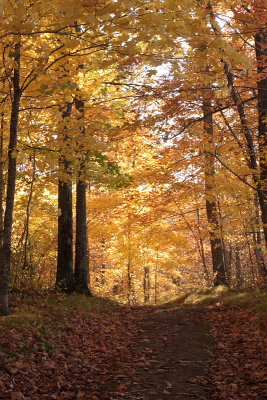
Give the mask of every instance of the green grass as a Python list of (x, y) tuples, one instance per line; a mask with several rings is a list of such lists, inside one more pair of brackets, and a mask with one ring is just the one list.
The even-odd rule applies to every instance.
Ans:
[[(6, 356), (9, 360), (15, 361), (26, 357), (37, 349), (48, 353), (53, 352), (57, 345), (57, 336), (58, 330), (67, 330), (72, 336), (75, 335), (75, 330), (70, 326), (69, 322), (74, 316), (79, 314), (81, 318), (89, 315), (91, 319), (100, 314), (111, 312), (118, 307), (118, 304), (112, 301), (95, 297), (89, 297), (85, 295), (71, 294), (72, 295), (53, 293), (43, 295), (27, 295), (21, 296), (15, 293), (11, 297), (11, 314), (5, 317), (0, 317), (0, 355)], [(10, 337), (10, 343), (4, 339)], [(33, 341), (35, 346), (32, 345)]]
[(259, 313), (263, 314), (267, 314), (267, 291), (253, 290), (254, 291), (250, 290), (251, 291), (233, 291), (229, 292), (227, 296), (221, 300), (226, 304), (228, 304), (238, 306), (248, 307)]
[(267, 291), (259, 290), (232, 290), (223, 286), (219, 286), (214, 288), (206, 288), (191, 290), (185, 293), (183, 293), (174, 300), (168, 303), (165, 303), (165, 306), (192, 305), (200, 306), (207, 305), (214, 305), (216, 304), (233, 306), (246, 307), (251, 309), (259, 313), (263, 314), (267, 314)]
[(21, 297), (17, 296), (12, 298), (11, 315), (1, 318), (0, 319), (0, 329), (5, 330), (13, 329), (18, 332), (24, 332), (29, 326), (35, 329), (40, 334), (45, 337), (49, 336), (49, 326), (51, 326), (55, 323), (64, 323), (68, 317), (78, 311), (93, 316), (98, 313), (111, 311), (118, 307), (118, 303), (107, 299), (103, 299), (95, 297), (91, 297), (84, 295), (72, 294), (53, 293), (43, 296), (33, 296)]
[(17, 311), (6, 317), (4, 317), (5, 325), (10, 329), (15, 329), (19, 331), (21, 330), (23, 331), (28, 324), (36, 323), (38, 321), (39, 317), (35, 314), (33, 312), (23, 311)]
[(48, 297), (46, 301), (48, 305), (52, 305), (57, 308), (61, 309), (62, 308), (69, 309), (78, 308), (84, 311), (93, 311), (95, 310), (100, 311), (104, 311), (111, 310), (118, 306), (116, 302), (111, 300), (99, 298), (94, 296), (90, 297), (90, 296), (75, 294), (69, 294), (69, 295), (58, 293), (60, 294), (54, 294)]

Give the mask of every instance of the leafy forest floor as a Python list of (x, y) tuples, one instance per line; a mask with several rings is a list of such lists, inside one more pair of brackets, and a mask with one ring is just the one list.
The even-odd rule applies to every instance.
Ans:
[(231, 292), (201, 291), (197, 293), (189, 293), (168, 304), (155, 307), (129, 308), (120, 306), (107, 300), (77, 296), (54, 295), (37, 297), (12, 296), (12, 315), (0, 319), (0, 400), (24, 400), (58, 399), (79, 400), (179, 400), (192, 399), (262, 400), (267, 398), (267, 294), (263, 292)]

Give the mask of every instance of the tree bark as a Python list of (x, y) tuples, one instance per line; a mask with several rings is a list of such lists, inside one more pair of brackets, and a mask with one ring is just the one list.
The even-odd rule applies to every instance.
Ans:
[(132, 305), (132, 273), (131, 271), (132, 267), (129, 261), (127, 264), (127, 299), (128, 305)]
[[(70, 165), (70, 161), (66, 160), (65, 155), (60, 155), (60, 169), (66, 174), (66, 178), (69, 178), (69, 181), (59, 179), (58, 186), (58, 206), (59, 210), (58, 223), (58, 246), (57, 263), (56, 286), (59, 289), (68, 292), (72, 292), (74, 288), (73, 256), (73, 223), (72, 200), (72, 187)], [(68, 103), (65, 111), (62, 115), (63, 119), (71, 116), (72, 104)], [(67, 135), (63, 131), (63, 141), (67, 141)]]
[(3, 208), (4, 202), (4, 193), (5, 189), (4, 180), (4, 154), (3, 150), (4, 146), (4, 112), (2, 112), (1, 117), (0, 138), (0, 248), (3, 244), (3, 240), (4, 220), (4, 206)]
[(229, 286), (231, 287), (232, 283), (232, 262), (233, 254), (232, 247), (230, 244), (229, 249), (225, 248), (225, 265), (227, 281)]
[(219, 215), (216, 202), (216, 198), (214, 194), (215, 186), (215, 173), (214, 142), (213, 122), (211, 101), (208, 97), (203, 100), (204, 139), (205, 145), (205, 184), (206, 206), (206, 210), (209, 227), (209, 236), (211, 249), (213, 269), (214, 279), (214, 286), (223, 285), (227, 285), (226, 273), (225, 271), (222, 241), (220, 230)]
[[(84, 150), (81, 146), (80, 152), (81, 151), (80, 167), (78, 174), (78, 179), (76, 187), (76, 233), (75, 256), (75, 292), (82, 293), (91, 296), (92, 294), (90, 291), (88, 286), (89, 282), (89, 252), (88, 248), (87, 225), (87, 212), (86, 189), (87, 187), (84, 176), (85, 168), (85, 157)], [(80, 130), (82, 136), (85, 136), (85, 128), (83, 123), (84, 113), (84, 101), (82, 100), (75, 99), (75, 105), (80, 114), (79, 119), (81, 123)]]
[(263, 287), (267, 287), (267, 271), (266, 264), (264, 258), (264, 253), (262, 247), (263, 236), (260, 227), (261, 226), (260, 221), (260, 212), (259, 208), (258, 197), (255, 196), (254, 200), (255, 210), (255, 225), (253, 231), (254, 251), (256, 262), (259, 277), (261, 282), (260, 283)]
[(36, 158), (35, 151), (34, 149), (32, 168), (33, 168), (32, 177), (30, 184), (30, 188), (29, 197), (27, 202), (26, 213), (25, 225), (24, 232), (25, 236), (23, 250), (23, 269), (29, 269), (29, 261), (28, 250), (29, 246), (30, 228), (31, 207), (32, 199), (33, 198), (34, 186), (36, 178)]
[[(252, 171), (252, 177), (257, 189), (257, 201), (259, 204), (261, 212), (261, 221), (263, 229), (265, 241), (265, 245), (267, 246), (267, 224), (267, 191), (264, 190), (264, 178), (262, 181), (262, 168), (266, 170), (266, 166), (262, 160), (265, 157), (261, 157), (262, 150), (259, 143), (259, 156), (260, 160), (258, 161), (253, 137), (250, 129), (249, 124), (242, 101), (234, 85), (234, 78), (229, 66), (224, 61), (225, 70), (228, 83), (228, 86), (231, 87), (231, 91), (232, 97), (237, 108), (238, 113), (240, 121), (240, 124), (246, 140), (247, 152), (247, 162), (248, 166)], [(260, 274), (262, 281), (267, 281), (267, 271), (263, 264), (259, 260), (259, 258), (256, 258), (257, 260), (259, 274)], [(259, 133), (261, 123), (259, 118)], [(256, 218), (256, 224), (259, 219)], [(258, 142), (262, 142), (260, 138)], [(258, 172), (260, 168), (260, 175)], [(260, 110), (259, 113), (260, 116)], [(267, 185), (267, 179), (266, 182)]]
[(204, 272), (207, 284), (210, 285), (211, 282), (210, 275), (207, 264), (206, 259), (204, 247), (204, 243), (201, 230), (200, 227), (201, 226), (199, 209), (197, 207), (196, 211), (198, 224), (197, 223), (197, 228), (199, 235), (199, 250), (202, 262)]
[(240, 249), (237, 247), (236, 246), (235, 253), (235, 257), (236, 275), (236, 286), (237, 288), (241, 288), (243, 286), (244, 280), (242, 271), (242, 267), (240, 255)]
[[(255, 37), (255, 42), (258, 76), (259, 78), (257, 82), (258, 90), (258, 112), (259, 116), (258, 131), (259, 163), (258, 161), (253, 136), (250, 129), (243, 102), (234, 84), (234, 76), (231, 70), (230, 64), (226, 61), (222, 60), (227, 80), (228, 86), (231, 90), (231, 94), (238, 112), (241, 128), (246, 140), (248, 159), (248, 164), (252, 171), (252, 177), (256, 187), (261, 213), (261, 218), (265, 240), (265, 244), (267, 247), (267, 158), (266, 154), (267, 142), (267, 82), (266, 74), (267, 64), (267, 46), (266, 11), (262, 2), (255, 2), (254, 6), (255, 8), (254, 12), (259, 29)], [(216, 36), (220, 36), (220, 31), (215, 23), (215, 17), (210, 1), (207, 8), (210, 12), (211, 21), (211, 25)], [(262, 279), (266, 280), (266, 272), (261, 268)]]
[(132, 258), (131, 239), (131, 229), (130, 212), (128, 212), (127, 223), (127, 251), (128, 255), (127, 266), (127, 299), (128, 305), (132, 305), (133, 299), (133, 275)]
[[(231, 70), (230, 64), (226, 61), (222, 60), (229, 88), (239, 115), (241, 127), (246, 139), (247, 149), (249, 160), (249, 165), (253, 172), (252, 174), (254, 182), (256, 186), (261, 212), (261, 217), (265, 240), (265, 244), (267, 247), (267, 157), (266, 153), (267, 143), (267, 81), (266, 73), (267, 67), (267, 36), (266, 11), (264, 7), (265, 0), (262, 2), (255, 2), (254, 7), (254, 12), (258, 26), (258, 31), (255, 36), (255, 42), (258, 78), (257, 84), (258, 90), (258, 116), (259, 114), (258, 131), (259, 163), (258, 162), (253, 137), (249, 125), (242, 100), (234, 84), (234, 76)], [(211, 25), (216, 36), (220, 37), (220, 31), (215, 23), (215, 17), (210, 1), (207, 8), (209, 10), (211, 19)], [(258, 163), (260, 172), (258, 177)]]
[(265, 22), (265, 27), (260, 28), (255, 37), (255, 41), (257, 65), (258, 76), (259, 78), (257, 82), (258, 92), (258, 135), (259, 157), (259, 162), (260, 172), (259, 177), (260, 187), (259, 200), (261, 211), (261, 215), (263, 224), (263, 228), (266, 246), (267, 246), (267, 153), (266, 155), (267, 149), (267, 75), (267, 28)]
[(159, 250), (157, 250), (156, 257), (156, 263), (154, 269), (154, 305), (157, 305), (158, 299), (158, 271), (159, 265), (158, 267), (159, 261)]
[(76, 190), (76, 237), (75, 270), (75, 292), (82, 293), (88, 295), (92, 295), (88, 287), (89, 275), (89, 256), (88, 252), (87, 229), (86, 190), (86, 184), (80, 180), (78, 180)]
[(16, 166), (17, 164), (16, 157), (19, 117), (19, 112), (21, 96), (20, 79), (20, 51), (21, 47), (19, 42), (15, 45), (14, 60), (16, 63), (16, 67), (14, 70), (12, 81), (13, 89), (13, 96), (11, 108), (10, 131), (8, 150), (8, 167), (7, 182), (6, 203), (4, 219), (3, 242), (0, 248), (0, 315), (9, 315), (9, 309), (8, 299), (9, 291), (9, 282), (11, 258), (11, 241), (15, 193), (16, 179)]
[[(228, 85), (231, 89), (231, 93), (239, 115), (241, 127), (246, 140), (248, 156), (248, 165), (252, 170), (252, 177), (257, 189), (257, 193), (261, 211), (261, 215), (266, 247), (267, 245), (267, 159), (265, 154), (267, 146), (267, 125), (263, 118), (267, 118), (267, 97), (266, 93), (267, 87), (267, 79), (263, 79), (262, 87), (259, 81), (258, 84), (258, 99), (259, 121), (258, 135), (259, 149), (259, 164), (258, 162), (253, 138), (246, 115), (243, 103), (234, 85), (234, 78), (230, 68), (225, 61), (224, 64)], [(260, 174), (258, 176), (258, 166), (260, 170)], [(263, 100), (265, 95), (265, 101)], [(257, 47), (257, 40), (256, 45)]]
[(149, 302), (150, 298), (150, 271), (149, 267), (145, 267), (144, 270), (144, 304), (147, 304)]

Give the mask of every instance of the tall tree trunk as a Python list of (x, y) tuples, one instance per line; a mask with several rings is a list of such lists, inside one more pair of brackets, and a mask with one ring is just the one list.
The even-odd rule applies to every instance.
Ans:
[[(76, 187), (76, 232), (75, 255), (75, 292), (82, 293), (91, 296), (92, 294), (89, 289), (88, 285), (89, 281), (89, 259), (88, 248), (87, 225), (87, 215), (86, 192), (86, 187), (87, 187), (84, 176), (86, 166), (85, 163), (85, 157), (84, 150), (81, 146), (80, 150), (81, 154), (80, 165), (78, 175), (78, 179)], [(84, 115), (84, 101), (75, 98), (75, 105), (80, 114), (78, 119), (80, 122), (80, 130), (81, 136), (85, 136)]]
[(159, 258), (159, 251), (157, 248), (156, 265), (155, 263), (154, 274), (154, 305), (156, 305), (158, 301), (158, 280)]
[(225, 248), (225, 265), (227, 280), (229, 286), (231, 287), (232, 283), (232, 262), (233, 254), (232, 247), (230, 244), (229, 249)]
[[(262, 222), (266, 247), (267, 245), (267, 158), (265, 153), (267, 146), (267, 123), (263, 121), (267, 116), (267, 95), (263, 92), (267, 90), (267, 78), (261, 81), (265, 81), (266, 88), (264, 90), (264, 82), (261, 87), (258, 81), (258, 98), (259, 120), (259, 131), (258, 135), (259, 147), (259, 163), (258, 163), (253, 136), (249, 127), (249, 124), (241, 98), (234, 85), (234, 77), (228, 64), (224, 62), (225, 70), (229, 88), (231, 88), (231, 93), (239, 115), (240, 123), (243, 132), (246, 140), (248, 156), (248, 165), (252, 170), (252, 174), (253, 180), (256, 186), (259, 203), (261, 211), (261, 220)], [(258, 166), (260, 169), (260, 173), (258, 176)], [(264, 101), (264, 94), (265, 96), (265, 104)]]
[(267, 75), (267, 29), (266, 18), (265, 21), (265, 25), (260, 28), (255, 37), (256, 54), (258, 75), (259, 78), (257, 82), (258, 90), (258, 135), (259, 157), (260, 176), (259, 177), (260, 187), (259, 200), (261, 211), (265, 241), (267, 246)]
[(236, 246), (235, 253), (235, 257), (236, 275), (236, 286), (237, 288), (241, 288), (243, 286), (244, 280), (243, 276), (241, 260), (240, 255), (240, 249), (237, 247)]
[[(259, 29), (255, 37), (255, 42), (257, 65), (259, 78), (257, 83), (258, 87), (258, 101), (259, 123), (258, 141), (259, 145), (259, 164), (258, 161), (253, 136), (249, 127), (249, 122), (247, 118), (243, 102), (234, 84), (234, 76), (232, 72), (230, 64), (226, 61), (222, 60), (229, 88), (239, 116), (241, 128), (246, 140), (248, 160), (248, 164), (252, 171), (252, 176), (256, 187), (261, 213), (261, 218), (265, 240), (265, 244), (267, 247), (267, 158), (266, 154), (267, 142), (267, 94), (266, 96), (267, 84), (266, 72), (267, 66), (267, 40), (266, 17), (266, 11), (263, 4), (265, 1), (255, 2), (255, 15), (258, 22)], [(215, 16), (210, 1), (207, 8), (209, 10), (211, 19), (211, 25), (216, 36), (219, 37), (221, 33), (215, 20)], [(263, 270), (263, 275), (263, 280), (267, 279)], [(260, 173), (258, 176), (258, 169), (260, 169)]]
[(99, 280), (99, 284), (103, 287), (105, 284), (105, 278), (106, 266), (103, 262), (101, 265)]
[(206, 259), (205, 253), (204, 246), (203, 236), (200, 228), (201, 224), (200, 217), (199, 209), (197, 207), (196, 211), (198, 224), (197, 223), (197, 228), (199, 235), (199, 246), (200, 254), (202, 262), (204, 272), (206, 281), (209, 286), (211, 283), (210, 275), (207, 264)]
[[(86, 183), (83, 176), (85, 171), (85, 155), (81, 147), (81, 157), (80, 169), (78, 175), (78, 179), (76, 187), (76, 233), (75, 256), (75, 291), (81, 293), (91, 296), (92, 294), (88, 287), (89, 281), (89, 253), (87, 231), (87, 212), (86, 189)], [(75, 96), (75, 105), (80, 114), (79, 119), (81, 121), (80, 128), (80, 132), (83, 137), (85, 135), (84, 116), (85, 105), (84, 100), (78, 99)], [(80, 33), (82, 32), (82, 28), (76, 22), (74, 23), (76, 31)]]
[[(83, 176), (85, 171), (85, 154), (83, 154), (83, 148), (80, 148), (81, 154), (80, 169), (78, 173), (78, 179), (76, 187), (76, 232), (75, 255), (75, 291), (81, 293), (92, 296), (88, 286), (89, 282), (89, 259), (88, 248), (87, 225), (87, 211), (86, 190), (87, 186)], [(84, 115), (84, 101), (82, 100), (75, 99), (75, 105), (80, 114), (79, 119), (81, 124), (80, 128), (81, 136), (85, 135), (85, 129), (83, 121)]]
[(32, 177), (30, 184), (30, 188), (29, 197), (27, 203), (26, 211), (25, 230), (25, 236), (23, 250), (23, 268), (28, 270), (29, 266), (29, 262), (28, 251), (29, 246), (30, 228), (31, 207), (32, 200), (33, 196), (34, 185), (36, 178), (36, 158), (35, 151), (34, 149), (32, 168), (33, 168)]
[(3, 151), (4, 145), (4, 117), (5, 115), (3, 111), (1, 115), (0, 137), (0, 248), (3, 244), (3, 239), (4, 219), (4, 206), (3, 208), (4, 202), (4, 188), (5, 190), (4, 183), (4, 155)]
[[(70, 161), (67, 160), (64, 155), (61, 155), (59, 160), (60, 164), (60, 168), (67, 177), (63, 180), (59, 179), (58, 186), (58, 206), (59, 210), (58, 223), (58, 245), (57, 264), (56, 287), (67, 292), (73, 291), (74, 287), (73, 257), (73, 223), (72, 200), (72, 186), (70, 166)], [(71, 116), (72, 104), (68, 103), (65, 111), (62, 115), (63, 119)], [(63, 142), (68, 140), (67, 134), (63, 131)]]
[(128, 305), (131, 305), (132, 303), (132, 271), (132, 267), (129, 261), (127, 264), (127, 299)]
[(261, 283), (262, 286), (267, 287), (267, 271), (266, 264), (264, 258), (264, 253), (262, 247), (262, 233), (260, 227), (261, 226), (260, 221), (260, 215), (258, 199), (255, 195), (254, 201), (255, 209), (255, 225), (253, 231), (254, 251), (257, 267), (258, 273)]
[(205, 142), (205, 183), (206, 205), (206, 210), (209, 227), (209, 236), (211, 249), (214, 278), (214, 286), (223, 285), (227, 285), (227, 282), (224, 263), (222, 240), (220, 230), (219, 215), (216, 202), (216, 198), (214, 193), (215, 189), (215, 159), (213, 154), (215, 150), (214, 141), (212, 110), (211, 101), (209, 98), (203, 99), (204, 140)]
[(88, 287), (89, 269), (89, 258), (88, 251), (87, 232), (86, 197), (86, 184), (80, 180), (78, 180), (76, 188), (76, 233), (75, 274), (75, 292), (82, 293), (88, 295), (92, 295)]
[(227, 269), (227, 256), (226, 252), (227, 252), (226, 248), (224, 231), (223, 226), (223, 217), (221, 209), (220, 201), (218, 200), (216, 204), (217, 206), (219, 221), (218, 220), (219, 224), (220, 234), (222, 248), (223, 256), (223, 260), (225, 273), (226, 279), (228, 286), (230, 286), (230, 284), (228, 280)]
[(15, 193), (16, 179), (16, 163), (17, 165), (16, 156), (18, 131), (20, 102), (21, 98), (20, 77), (20, 51), (21, 47), (19, 42), (15, 45), (14, 58), (17, 66), (14, 70), (12, 81), (13, 87), (13, 96), (11, 110), (10, 129), (10, 133), (8, 149), (8, 169), (7, 182), (6, 203), (4, 219), (3, 239), (3, 243), (0, 248), (0, 315), (9, 315), (9, 309), (8, 299), (9, 289), (9, 281), (11, 258), (11, 241)]
[(131, 227), (130, 212), (128, 212), (127, 223), (127, 253), (128, 258), (127, 263), (127, 299), (128, 305), (132, 305), (133, 301), (133, 273), (132, 260), (131, 231)]
[[(256, 21), (258, 24), (258, 31), (255, 36), (255, 42), (258, 78), (257, 82), (258, 90), (258, 112), (259, 116), (258, 131), (259, 163), (258, 160), (253, 137), (249, 125), (242, 100), (234, 84), (234, 76), (231, 70), (230, 64), (226, 61), (222, 60), (229, 88), (239, 115), (241, 128), (245, 136), (249, 161), (249, 165), (253, 172), (252, 173), (253, 180), (256, 186), (259, 203), (261, 211), (261, 217), (265, 240), (265, 244), (267, 247), (267, 157), (266, 153), (267, 145), (267, 81), (266, 73), (267, 69), (267, 35), (266, 12), (266, 7), (264, 7), (266, 0), (254, 2), (254, 12)], [(211, 3), (209, 2), (207, 8), (209, 10), (211, 19), (211, 25), (216, 36), (220, 36), (220, 31), (216, 23), (214, 14)], [(263, 280), (266, 280), (265, 271), (262, 269), (263, 275)], [(258, 166), (260, 171), (258, 177)]]
[[(234, 85), (234, 77), (229, 66), (224, 62), (228, 85), (231, 89), (231, 93), (239, 115), (240, 123), (243, 132), (246, 140), (247, 148), (247, 155), (248, 153), (247, 162), (249, 167), (252, 171), (252, 177), (254, 182), (257, 189), (257, 201), (260, 207), (261, 213), (261, 221), (263, 229), (265, 240), (265, 244), (267, 247), (267, 190), (264, 189), (264, 178), (262, 181), (262, 168), (267, 170), (267, 168), (263, 161), (263, 157), (260, 155), (262, 151), (259, 143), (259, 149), (260, 160), (258, 163), (256, 152), (253, 136), (249, 127), (249, 124), (242, 101)], [(261, 277), (262, 281), (267, 281), (267, 270), (261, 267), (258, 270)], [(258, 170), (260, 167), (260, 175), (259, 177)], [(260, 143), (261, 141), (259, 138)], [(260, 127), (260, 121), (259, 124)], [(267, 185), (267, 179), (266, 182)]]
[(147, 304), (149, 302), (150, 298), (150, 271), (149, 267), (144, 267), (144, 304)]

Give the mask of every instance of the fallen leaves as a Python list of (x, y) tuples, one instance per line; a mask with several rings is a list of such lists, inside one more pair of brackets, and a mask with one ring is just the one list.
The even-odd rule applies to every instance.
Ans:
[(20, 361), (15, 362), (11, 364), (7, 364), (5, 368), (10, 374), (14, 375), (27, 369), (28, 367), (28, 365), (24, 362), (20, 360)]
[(25, 398), (22, 392), (12, 392), (11, 395), (11, 399), (14, 400), (21, 400), (25, 399)]
[(160, 393), (166, 397), (176, 394), (187, 396), (186, 390), (193, 390), (208, 387), (209, 393), (215, 388), (213, 396), (209, 395), (208, 399), (225, 400), (264, 400), (267, 396), (267, 347), (266, 322), (254, 313), (245, 309), (219, 306), (208, 309), (207, 315), (217, 345), (213, 358), (213, 365), (209, 376), (197, 376), (205, 370), (207, 359), (205, 355), (206, 339), (205, 330), (198, 321), (198, 314), (190, 310), (174, 310), (163, 313), (152, 313), (118, 307), (114, 307), (108, 312), (100, 307), (89, 311), (73, 308), (55, 308), (51, 305), (31, 305), (30, 312), (38, 306), (38, 319), (9, 326), (1, 319), (0, 330), (0, 400), (113, 400), (157, 398)]
[[(127, 359), (129, 343), (135, 331), (136, 321), (134, 314), (129, 310), (113, 305), (108, 313), (105, 307), (97, 306), (90, 308), (90, 312), (86, 309), (57, 307), (47, 304), (43, 305), (39, 303), (34, 305), (23, 304), (22, 309), (28, 308), (34, 314), (34, 308), (38, 308), (38, 318), (29, 322), (23, 321), (15, 323), (16, 317), (0, 321), (0, 400), (37, 400), (52, 399), (81, 400), (85, 399), (96, 400), (103, 399), (101, 392), (105, 388), (108, 397), (109, 390), (123, 393), (125, 386), (114, 375), (114, 382), (109, 383), (110, 373), (116, 366), (117, 360)], [(31, 299), (33, 303), (38, 300)]]
[(215, 398), (219, 400), (246, 400), (251, 399), (263, 400), (267, 398), (267, 323), (263, 318), (248, 309), (232, 307), (233, 308), (221, 307), (208, 311), (208, 318), (214, 338), (216, 339), (217, 349), (213, 356), (213, 366), (210, 378), (216, 388)]

